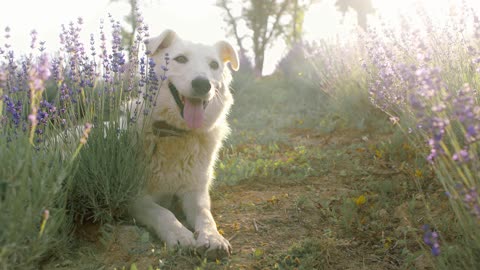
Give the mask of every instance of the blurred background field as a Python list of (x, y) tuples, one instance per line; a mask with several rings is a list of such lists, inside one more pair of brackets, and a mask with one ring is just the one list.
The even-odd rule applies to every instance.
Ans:
[[(149, 232), (135, 225), (126, 212), (127, 199), (138, 194), (148, 174), (144, 164), (148, 158), (137, 151), (143, 143), (132, 124), (140, 113), (148, 115), (151, 97), (169, 74), (153, 74), (153, 64), (141, 49), (143, 40), (151, 33), (152, 9), (178, 9), (169, 1), (137, 2), (133, 0), (116, 2), (107, 7), (127, 17), (106, 16), (89, 37), (89, 21), (73, 17), (59, 31), (58, 46), (43, 42), (41, 29), (31, 33), (26, 45), (19, 46), (8, 21), (0, 21), (4, 31), (0, 39), (0, 218), (0, 269), (475, 269), (480, 259), (480, 208), (478, 195), (479, 169), (480, 108), (478, 101), (480, 50), (480, 25), (478, 3), (471, 1), (371, 1), (367, 0), (309, 1), (220, 1), (197, 4), (179, 1), (217, 11), (223, 29), (218, 30), (238, 48), (242, 69), (235, 73), (232, 88), (236, 102), (229, 116), (232, 130), (217, 164), (215, 185), (212, 191), (214, 214), (220, 230), (232, 244), (234, 252), (230, 259), (212, 262), (184, 250), (168, 250)], [(122, 104), (132, 97), (141, 97), (145, 111), (121, 111)], [(338, 20), (327, 25), (312, 18), (320, 8)], [(189, 36), (185, 22), (180, 31)]]

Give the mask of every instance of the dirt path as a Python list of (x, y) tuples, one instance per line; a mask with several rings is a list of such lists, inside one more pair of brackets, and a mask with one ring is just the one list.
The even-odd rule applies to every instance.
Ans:
[[(407, 229), (417, 227), (402, 200), (407, 192), (413, 190), (407, 175), (378, 159), (371, 138), (365, 133), (344, 132), (322, 136), (306, 131), (292, 131), (290, 135), (293, 144), (302, 145), (323, 154), (311, 158), (310, 163), (317, 174), (303, 179), (279, 177), (255, 178), (246, 179), (233, 186), (219, 185), (212, 192), (213, 212), (221, 233), (230, 240), (234, 251), (230, 259), (214, 262), (207, 262), (196, 256), (184, 251), (170, 251), (161, 246), (160, 242), (143, 229), (130, 225), (96, 229), (96, 237), (79, 245), (79, 253), (75, 254), (75, 259), (49, 266), (44, 269), (121, 269), (135, 263), (138, 269), (146, 269), (150, 265), (164, 269), (400, 269), (407, 252), (415, 252), (418, 248), (412, 240), (417, 232), (411, 232)], [(418, 269), (425, 269), (423, 261), (417, 260), (411, 264)]]
[[(305, 250), (303, 255), (311, 256), (309, 264), (320, 268), (338, 263), (347, 258), (340, 258), (341, 252), (336, 252), (352, 246), (356, 243), (349, 239), (342, 241), (335, 239), (335, 243), (329, 243), (328, 237), (322, 239), (322, 235), (328, 234), (328, 221), (322, 210), (322, 199), (327, 200), (340, 191), (329, 183), (328, 179), (312, 179), (300, 184), (285, 184), (263, 183), (259, 184), (253, 183), (221, 188), (219, 192), (224, 192), (223, 198), (216, 200), (215, 210), (219, 224), (223, 224), (225, 234), (234, 236), (231, 243), (237, 248), (231, 263), (233, 269), (270, 269), (281, 266), (294, 268), (302, 265), (302, 249), (295, 254), (290, 250), (294, 244), (307, 243), (308, 240), (316, 239), (322, 246), (312, 254), (306, 254), (311, 251)], [(231, 203), (241, 198), (240, 205)], [(359, 269), (359, 265), (351, 265), (352, 269)], [(346, 269), (346, 265), (341, 265), (339, 269)], [(318, 249), (313, 242), (311, 248)], [(335, 253), (335, 258), (330, 253)]]

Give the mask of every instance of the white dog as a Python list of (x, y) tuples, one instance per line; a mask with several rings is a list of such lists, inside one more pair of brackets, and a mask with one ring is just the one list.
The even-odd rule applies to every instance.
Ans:
[[(130, 211), (135, 220), (151, 229), (169, 246), (193, 247), (206, 254), (209, 258), (220, 258), (231, 254), (231, 245), (218, 231), (210, 209), (209, 189), (218, 152), (224, 139), (229, 132), (226, 116), (233, 102), (229, 87), (231, 80), (230, 70), (225, 66), (229, 61), (233, 70), (238, 70), (239, 63), (237, 53), (228, 42), (222, 41), (210, 46), (189, 42), (181, 39), (172, 30), (166, 30), (160, 36), (148, 39), (147, 48), (156, 64), (156, 74), (162, 74), (161, 66), (167, 52), (171, 59), (168, 65), (167, 79), (160, 88), (151, 116), (142, 120), (146, 125), (145, 138), (147, 143), (146, 148), (154, 151), (150, 166), (154, 176), (147, 182), (145, 195), (132, 202)], [(194, 232), (185, 227), (168, 208), (170, 203), (175, 196), (179, 199), (188, 224)]]

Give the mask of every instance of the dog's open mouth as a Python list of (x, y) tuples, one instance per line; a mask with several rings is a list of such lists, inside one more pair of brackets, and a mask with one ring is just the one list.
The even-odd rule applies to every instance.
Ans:
[(203, 122), (204, 116), (204, 112), (208, 104), (208, 101), (197, 98), (186, 97), (180, 94), (174, 85), (170, 81), (168, 85), (182, 116), (186, 122), (188, 127), (192, 129), (196, 129), (201, 127)]

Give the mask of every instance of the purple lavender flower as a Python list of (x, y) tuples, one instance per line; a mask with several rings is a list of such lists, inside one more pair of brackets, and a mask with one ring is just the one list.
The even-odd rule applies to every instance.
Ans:
[(139, 62), (140, 70), (140, 79), (138, 83), (139, 88), (140, 88), (144, 86), (146, 82), (146, 70), (145, 57), (141, 57)]
[(462, 198), (463, 204), (465, 207), (471, 214), (476, 220), (480, 222), (480, 201), (477, 189), (476, 187), (472, 187), (468, 188), (461, 184), (457, 184), (456, 189), (458, 190), (459, 194)]
[(439, 236), (438, 232), (430, 230), (430, 225), (426, 224), (422, 226), (422, 230), (424, 231), (423, 239), (425, 244), (429, 246), (431, 248), (431, 252), (433, 256), (439, 256), (441, 251), (440, 252)]
[(115, 22), (111, 19), (113, 31), (112, 32), (112, 60), (111, 62), (112, 66), (112, 70), (115, 74), (116, 73), (118, 72), (123, 73), (124, 70), (123, 65), (125, 64), (125, 60), (121, 45), (122, 41), (121, 28), (119, 21)]
[(442, 148), (441, 143), (443, 139), (445, 132), (446, 127), (449, 125), (449, 121), (450, 120), (439, 117), (434, 116), (433, 118), (429, 119), (431, 122), (428, 130), (432, 137), (428, 140), (430, 148), (431, 149), (430, 154), (426, 159), (430, 162), (434, 162), (437, 156), (444, 154), (444, 150)]
[(454, 154), (453, 153), (452, 160), (453, 160), (458, 163), (465, 163), (470, 161), (471, 159), (471, 157), (468, 151), (468, 149), (463, 149), (458, 152)]
[(46, 41), (41, 41), (39, 42), (40, 46), (38, 50), (42, 53), (44, 52), (46, 48), (45, 49), (45, 45)]
[[(5, 36), (4, 34), (5, 39), (9, 39), (11, 37), (10, 32), (11, 30), (9, 26), (7, 26), (7, 28), (6, 26), (4, 30), (5, 32)], [(8, 48), (10, 46), (4, 46)]]
[(152, 92), (156, 91), (158, 88), (158, 78), (155, 71), (155, 67), (156, 65), (153, 59), (151, 58), (149, 58), (148, 69), (148, 79), (147, 83), (149, 84), (149, 91)]
[[(117, 95), (110, 95), (113, 91), (121, 88), (125, 91), (138, 95), (136, 90), (148, 93), (147, 99), (152, 106), (160, 84), (167, 78), (165, 73), (168, 69), (168, 56), (165, 65), (161, 67), (163, 74), (155, 74), (155, 63), (146, 57), (143, 60), (141, 87), (136, 84), (137, 80), (135, 76), (139, 69), (141, 47), (148, 34), (148, 29), (137, 7), (137, 27), (136, 32), (137, 38), (133, 40), (133, 45), (128, 54), (128, 70), (126, 63), (127, 55), (122, 47), (121, 24), (109, 17), (112, 24), (111, 43), (107, 41), (107, 35), (102, 21), (98, 45), (101, 50), (96, 53), (94, 36), (90, 35), (90, 42), (85, 45), (81, 42), (80, 34), (84, 23), (81, 18), (62, 26), (60, 37), (61, 49), (50, 61), (45, 52), (45, 42), (39, 41), (37, 31), (31, 31), (30, 49), (37, 49), (41, 52), (40, 57), (36, 58), (34, 53), (20, 59), (16, 59), (13, 49), (9, 43), (10, 35), (10, 28), (6, 28), (4, 33), (5, 41), (0, 46), (0, 81), (2, 109), (3, 113), (0, 120), (3, 128), (5, 123), (14, 127), (19, 127), (27, 132), (38, 135), (30, 141), (40, 141), (39, 135), (48, 135), (46, 126), (58, 123), (65, 126), (69, 123), (78, 124), (78, 116), (83, 113), (84, 108), (78, 109), (76, 102), (82, 100), (82, 106), (100, 106), (96, 99), (104, 94), (113, 101), (109, 105), (116, 104)], [(58, 96), (44, 95), (47, 81), (52, 78), (48, 85), (57, 90)], [(121, 77), (129, 78), (128, 85), (117, 83)], [(123, 71), (130, 72), (125, 76), (119, 76)], [(91, 111), (97, 112), (99, 108), (95, 107)], [(104, 86), (97, 89), (96, 85)], [(107, 49), (107, 44), (113, 45)]]
[(465, 130), (464, 136), (467, 144), (472, 144), (480, 139), (480, 106), (475, 105), (476, 95), (476, 91), (473, 91), (468, 84), (465, 84), (458, 92), (452, 102), (454, 108), (454, 112), (456, 117)]
[(7, 115), (10, 115), (10, 118), (14, 125), (14, 126), (18, 127), (20, 124), (22, 120), (22, 116), (23, 106), (22, 102), (19, 100), (15, 101), (10, 97), (8, 95), (4, 95), (2, 98), (6, 108)]
[(32, 30), (30, 34), (31, 36), (31, 43), (30, 48), (33, 49), (36, 47), (37, 36), (37, 32), (36, 30)]

